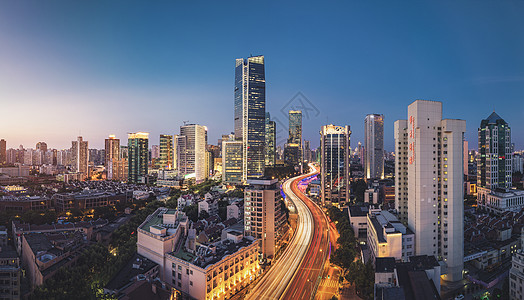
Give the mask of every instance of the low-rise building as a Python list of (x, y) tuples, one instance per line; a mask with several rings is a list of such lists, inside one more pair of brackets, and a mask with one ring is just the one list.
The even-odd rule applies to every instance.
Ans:
[(509, 277), (510, 300), (515, 300), (524, 299), (524, 253), (521, 249), (512, 255), (512, 266), (510, 270)]
[(367, 234), (367, 216), (370, 210), (367, 206), (349, 206), (348, 212), (350, 224), (353, 230), (356, 237), (365, 238)]
[(52, 200), (45, 196), (2, 196), (0, 199), (0, 211), (3, 210), (17, 211), (21, 212), (31, 210), (44, 210), (52, 208)]
[(371, 210), (367, 216), (367, 239), (372, 261), (376, 258), (383, 257), (392, 257), (400, 261), (408, 261), (409, 257), (414, 255), (414, 233), (397, 219), (394, 215), (387, 211), (383, 211)]
[(20, 293), (21, 279), (21, 272), (19, 258), (17, 255), (16, 251), (9, 246), (3, 245), (0, 250), (0, 299), (9, 299), (16, 300), (21, 299)]
[(477, 204), (479, 208), (498, 214), (510, 211), (515, 212), (520, 212), (524, 207), (524, 190), (510, 189), (497, 189), (493, 190), (479, 186), (477, 189)]
[(55, 207), (58, 212), (61, 212), (73, 209), (92, 209), (97, 207), (112, 206), (116, 205), (118, 203), (125, 203), (133, 200), (133, 191), (130, 190), (118, 192), (114, 192), (94, 190), (85, 190), (79, 193), (54, 194), (53, 198), (55, 202)]
[(199, 215), (202, 211), (206, 211), (209, 215), (209, 216), (218, 215), (218, 201), (213, 198), (209, 198), (211, 199), (206, 199), (202, 201), (198, 202), (198, 209)]
[(159, 269), (158, 264), (136, 253), (108, 283), (104, 288), (104, 293), (114, 295), (118, 297), (122, 294), (124, 290), (131, 286), (134, 283), (138, 281), (147, 280), (151, 281), (158, 277)]

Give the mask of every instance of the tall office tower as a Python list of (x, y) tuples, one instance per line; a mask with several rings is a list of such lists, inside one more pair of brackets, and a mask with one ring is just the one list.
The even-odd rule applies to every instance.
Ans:
[(397, 120), (394, 124), (395, 152), (395, 207), (397, 211), (399, 220), (406, 226), (408, 222), (408, 154), (408, 124), (407, 120)]
[(274, 166), (276, 163), (276, 148), (275, 150), (276, 142), (276, 122), (270, 120), (270, 113), (266, 111), (265, 120), (265, 166)]
[(146, 176), (148, 173), (148, 152), (149, 133), (143, 132), (139, 132), (135, 133), (128, 133), (128, 183), (146, 183)]
[(180, 127), (180, 134), (177, 138), (177, 156), (179, 167), (179, 174), (195, 178), (196, 182), (200, 182), (204, 180), (208, 177), (208, 173), (206, 171), (206, 143), (207, 127), (195, 124), (188, 124)]
[(110, 161), (114, 159), (120, 159), (120, 140), (115, 137), (115, 135), (109, 135), (109, 136), (105, 141), (105, 157), (104, 162), (107, 169), (108, 166)]
[(296, 111), (290, 110), (288, 114), (289, 114), (289, 132), (288, 143), (292, 146), (297, 145), (299, 152), (298, 162), (302, 162), (303, 158), (302, 151), (302, 111)]
[(350, 189), (349, 185), (350, 165), (349, 161), (351, 148), (350, 145), (350, 134), (351, 136), (350, 126), (336, 126), (331, 124), (322, 126), (320, 133), (321, 137), (320, 141), (321, 155), (321, 178), (322, 204), (330, 203), (336, 205), (343, 206), (349, 199)]
[(77, 172), (82, 173), (82, 178), (86, 178), (89, 174), (88, 170), (89, 158), (88, 141), (84, 141), (82, 137), (79, 135), (76, 141), (72, 141), (71, 154), (71, 164), (74, 171)]
[(243, 173), (245, 178), (254, 178), (264, 176), (265, 152), (265, 78), (264, 56), (255, 56), (245, 59), (241, 58), (236, 60), (235, 73), (234, 114), (234, 131), (236, 139), (243, 141)]
[(310, 163), (312, 160), (312, 155), (310, 147), (310, 141), (306, 140), (304, 140), (303, 147), (303, 158), (305, 162)]
[(7, 154), (6, 141), (3, 139), (1, 139), (0, 142), (0, 165), (5, 165), (7, 162)]
[(478, 144), (479, 154), (477, 160), (477, 186), (491, 190), (498, 188), (509, 188), (512, 184), (512, 165), (511, 160), (512, 156), (511, 147), (511, 130), (508, 124), (497, 114), (494, 112), (486, 119), (482, 120), (478, 132)]
[(159, 162), (158, 166), (161, 168), (166, 169), (173, 169), (174, 152), (173, 143), (173, 135), (171, 135), (161, 134), (160, 137)]
[(249, 186), (245, 188), (244, 207), (244, 234), (247, 236), (252, 236), (261, 241), (260, 249), (265, 257), (273, 257), (276, 251), (276, 242), (281, 232), (281, 227), (285, 220), (285, 215), (281, 211), (279, 187), (277, 179), (261, 179), (248, 179), (247, 183)]
[(364, 168), (367, 179), (384, 179), (384, 116), (381, 114), (368, 114), (365, 119), (365, 164)]
[[(463, 247), (464, 237), (463, 214), (463, 140), (466, 124), (465, 120), (442, 119), (442, 102), (418, 100), (408, 106), (408, 121), (402, 120), (395, 123), (395, 136), (400, 138), (396, 141), (397, 152), (399, 161), (407, 161), (407, 196), (408, 226), (415, 234), (415, 255), (433, 255), (444, 264), (443, 271), (444, 279), (450, 281), (462, 280), (462, 276), (464, 251)], [(407, 139), (407, 149), (398, 149), (406, 140), (404, 136), (407, 132)]]
[(246, 179), (243, 177), (242, 166), (242, 162), (243, 154), (242, 156), (243, 145), (242, 141), (228, 140), (223, 140), (222, 145), (222, 179), (224, 183), (238, 185), (246, 183)]
[(464, 175), (468, 176), (468, 158), (469, 154), (468, 145), (468, 141), (464, 140), (463, 151), (463, 161), (464, 166), (463, 167), (464, 171)]
[(158, 159), (160, 156), (160, 146), (158, 145), (152, 145), (151, 150), (151, 159)]

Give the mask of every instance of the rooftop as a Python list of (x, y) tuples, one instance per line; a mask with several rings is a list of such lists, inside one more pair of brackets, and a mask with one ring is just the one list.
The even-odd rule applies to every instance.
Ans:
[(138, 275), (143, 274), (154, 268), (157, 264), (139, 254), (135, 253), (133, 256), (108, 283), (105, 288), (112, 290), (119, 290), (123, 288), (127, 285), (131, 283), (133, 278), (134, 278)]

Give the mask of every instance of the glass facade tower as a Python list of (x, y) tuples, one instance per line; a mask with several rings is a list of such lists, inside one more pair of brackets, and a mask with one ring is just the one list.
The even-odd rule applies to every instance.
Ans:
[(276, 151), (275, 147), (276, 141), (276, 121), (271, 121), (269, 112), (266, 112), (265, 124), (266, 136), (265, 147), (266, 145), (265, 152), (265, 166), (274, 166), (276, 163)]
[(159, 161), (158, 166), (163, 169), (173, 169), (174, 167), (174, 161), (173, 163), (174, 158), (173, 135), (160, 134), (159, 157)]
[(141, 132), (136, 133), (128, 133), (128, 183), (140, 183), (145, 182), (145, 177), (148, 173), (148, 149), (149, 133)]
[(249, 177), (259, 178), (264, 175), (265, 153), (265, 75), (264, 56), (254, 56), (246, 59), (241, 58), (236, 60), (235, 73), (234, 104), (234, 129), (235, 139), (243, 141), (243, 173), (244, 181)]
[(349, 162), (350, 154), (350, 138), (351, 132), (349, 126), (343, 126), (327, 125), (322, 127), (320, 132), (321, 138), (320, 144), (321, 152), (321, 178), (322, 200), (323, 203), (329, 202), (341, 206), (345, 204), (349, 199), (349, 184), (350, 166)]

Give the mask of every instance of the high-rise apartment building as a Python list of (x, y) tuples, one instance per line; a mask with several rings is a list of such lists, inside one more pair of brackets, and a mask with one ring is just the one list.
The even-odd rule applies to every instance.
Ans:
[(285, 155), (284, 159), (288, 164), (296, 166), (301, 165), (303, 160), (302, 149), (302, 112), (290, 110), (288, 114), (289, 116), (289, 134), (287, 143), (285, 146), (285, 152), (289, 155)]
[[(464, 251), (463, 198), (463, 141), (466, 124), (465, 120), (447, 119), (442, 119), (442, 102), (418, 100), (408, 106), (408, 121), (397, 121), (395, 125), (395, 135), (398, 139), (396, 143), (397, 159), (401, 162), (407, 162), (407, 218), (408, 226), (415, 234), (415, 254), (434, 256), (445, 265), (444, 272), (444, 279), (450, 281), (462, 280)], [(396, 179), (396, 185), (406, 187), (399, 183), (401, 179)], [(407, 145), (405, 136), (407, 132)]]
[(80, 135), (76, 141), (72, 141), (71, 155), (72, 167), (74, 171), (82, 174), (81, 177), (86, 178), (89, 174), (88, 166), (89, 158), (88, 141), (84, 141)]
[(384, 179), (384, 116), (381, 114), (368, 114), (365, 119), (365, 166), (364, 164), (365, 175), (367, 179)]
[(511, 161), (512, 157), (511, 144), (511, 130), (509, 126), (497, 113), (493, 112), (487, 119), (482, 120), (478, 132), (478, 146), (479, 154), (477, 160), (477, 186), (493, 190), (497, 188), (509, 188), (512, 184), (512, 165)]
[(395, 152), (395, 207), (397, 211), (399, 221), (406, 225), (408, 221), (408, 124), (407, 120), (397, 120), (394, 124)]
[(105, 141), (105, 163), (106, 169), (108, 166), (110, 161), (114, 159), (120, 159), (120, 140), (115, 137), (115, 135), (109, 135), (109, 136)]
[(349, 199), (350, 189), (349, 185), (350, 167), (350, 134), (351, 136), (350, 126), (336, 126), (331, 124), (322, 126), (320, 133), (321, 137), (320, 142), (321, 160), (321, 177), (322, 203), (330, 203), (341, 206), (345, 204)]
[(265, 154), (265, 74), (264, 56), (254, 56), (246, 59), (241, 58), (236, 60), (235, 73), (234, 112), (234, 127), (235, 139), (243, 141), (243, 171), (245, 174), (244, 178), (254, 178), (264, 176)]
[(260, 248), (265, 257), (273, 257), (276, 251), (276, 241), (281, 232), (280, 229), (285, 220), (285, 215), (281, 211), (279, 186), (277, 179), (262, 179), (248, 179), (247, 183), (249, 186), (245, 188), (244, 209), (244, 234), (247, 236), (252, 236), (260, 241)]
[(207, 127), (195, 124), (188, 124), (180, 127), (180, 134), (177, 138), (177, 157), (179, 174), (195, 178), (196, 182), (200, 182), (206, 179), (209, 175), (206, 169), (206, 155), (207, 133)]
[(38, 142), (36, 145), (36, 150), (41, 150), (42, 152), (46, 152), (48, 150), (47, 143), (43, 142)]
[(160, 138), (159, 161), (158, 165), (160, 168), (167, 169), (172, 169), (174, 168), (173, 159), (174, 161), (173, 135), (160, 134)]
[(6, 141), (3, 139), (1, 139), (0, 142), (0, 165), (5, 165), (7, 162), (7, 152)]
[(139, 132), (135, 133), (128, 133), (128, 182), (133, 183), (146, 183), (146, 178), (145, 178), (148, 173), (148, 155), (149, 133), (143, 132)]
[(276, 163), (276, 148), (275, 150), (276, 142), (276, 122), (270, 119), (270, 113), (266, 111), (265, 120), (265, 166), (274, 166)]
[(312, 162), (312, 154), (310, 146), (310, 141), (308, 140), (304, 140), (303, 143), (303, 157), (304, 161), (308, 163)]

